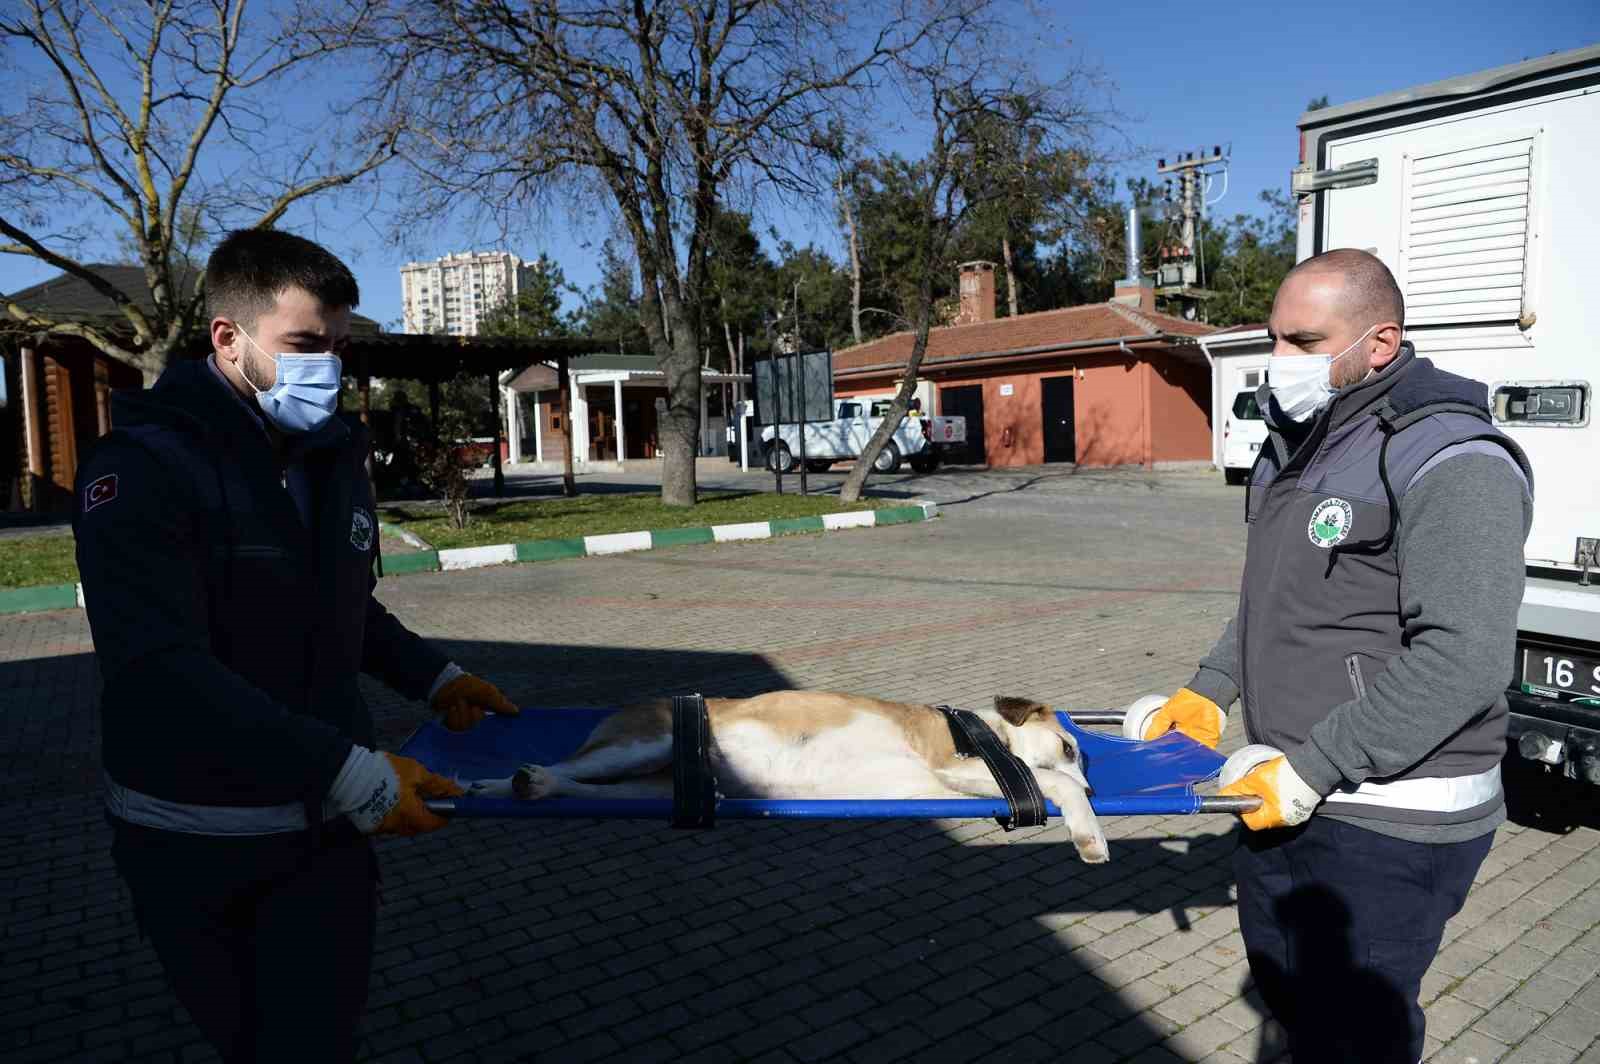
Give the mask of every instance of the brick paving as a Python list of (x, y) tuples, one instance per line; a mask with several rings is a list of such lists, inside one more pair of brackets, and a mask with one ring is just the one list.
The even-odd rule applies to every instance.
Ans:
[[(852, 824), (730, 823), (702, 835), (645, 823), (473, 821), (418, 840), (381, 842), (385, 892), (362, 1059), (400, 1062), (453, 1060), (867, 1062), (1273, 1060), (1282, 1053), (1249, 988), (1227, 865), (1235, 828), (1228, 817), (1108, 818), (1112, 863), (1082, 866), (1058, 827), (1006, 834), (989, 822)], [(1238, 493), (1199, 473), (1072, 475), (1038, 470), (886, 481), (885, 488), (940, 498), (947, 517), (928, 524), (385, 580), (381, 595), (406, 620), (526, 704), (583, 705), (686, 690), (735, 695), (783, 686), (841, 689), (907, 700), (979, 704), (1000, 693), (1036, 696), (1066, 708), (1110, 706), (1182, 683), (1231, 610), (1242, 553)], [(212, 1060), (138, 935), (110, 864), (97, 792), (96, 678), (84, 615), (68, 612), (7, 617), (0, 626), (0, 1050), (4, 1061)], [(1600, 1061), (1600, 831), (1585, 825), (1565, 834), (1507, 825), (1425, 983), (1431, 1061)], [(394, 746), (423, 718), (422, 708), (370, 686), (384, 741)]]

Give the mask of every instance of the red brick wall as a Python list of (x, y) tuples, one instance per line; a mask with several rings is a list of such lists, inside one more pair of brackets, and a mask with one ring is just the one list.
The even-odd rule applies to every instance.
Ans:
[(1144, 461), (1143, 378), (1140, 361), (1119, 355), (1100, 357), (1083, 365), (1084, 378), (1078, 382), (1075, 391), (1075, 412), (1078, 464), (1086, 466), (1105, 466), (1140, 463)]
[[(1179, 361), (1162, 352), (1144, 358), (1113, 353), (1069, 358), (1062, 356), (1013, 371), (978, 366), (964, 373), (941, 372), (935, 380), (939, 388), (981, 384), (984, 390), (984, 436), (989, 465), (996, 467), (1041, 464), (1044, 458), (1041, 379), (1072, 373), (1078, 375), (1074, 387), (1074, 413), (1078, 465), (1106, 466), (1209, 457), (1211, 442), (1208, 414), (1210, 379), (1205, 367)], [(853, 379), (836, 386), (836, 394), (848, 395), (893, 388), (897, 379), (887, 378)], [(1003, 385), (1011, 385), (1012, 395), (1001, 395)]]
[(1205, 365), (1171, 359), (1161, 359), (1153, 363), (1150, 375), (1153, 461), (1210, 460), (1212, 439), (1210, 420), (1210, 373)]

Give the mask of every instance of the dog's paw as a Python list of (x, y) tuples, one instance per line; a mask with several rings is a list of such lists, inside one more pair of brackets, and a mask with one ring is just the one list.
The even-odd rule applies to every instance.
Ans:
[(458, 780), (465, 790), (464, 797), (471, 798), (490, 798), (497, 799), (513, 797), (512, 781), (505, 778), (496, 779)]
[(517, 798), (524, 799), (538, 799), (557, 793), (559, 780), (556, 776), (543, 766), (528, 764), (520, 767), (512, 777), (512, 788)]
[(1109, 847), (1105, 837), (1099, 830), (1091, 833), (1075, 833), (1071, 838), (1081, 861), (1092, 864), (1107, 863), (1109, 859)]

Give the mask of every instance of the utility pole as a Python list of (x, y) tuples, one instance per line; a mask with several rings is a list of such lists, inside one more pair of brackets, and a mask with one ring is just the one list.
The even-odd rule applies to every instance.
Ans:
[(804, 375), (805, 364), (801, 339), (801, 316), (799, 298), (799, 280), (793, 286), (795, 323), (794, 352), (791, 358), (791, 380), (799, 385), (800, 399), (798, 410), (798, 436), (800, 464), (800, 488), (802, 496), (808, 495), (808, 459), (806, 447), (806, 426), (807, 382)]
[[(1204, 217), (1208, 167), (1212, 173), (1219, 169), (1225, 174), (1229, 160), (1219, 145), (1214, 147), (1209, 155), (1202, 150), (1180, 155), (1169, 165), (1165, 158), (1158, 159), (1157, 174), (1167, 175), (1166, 189), (1169, 202), (1175, 199), (1180, 220), (1179, 241), (1176, 245), (1164, 245), (1159, 250), (1156, 295), (1180, 300), (1184, 317), (1193, 320), (1199, 316), (1202, 302), (1215, 294), (1204, 286), (1200, 225)], [(1174, 177), (1177, 182), (1176, 196), (1172, 187)]]

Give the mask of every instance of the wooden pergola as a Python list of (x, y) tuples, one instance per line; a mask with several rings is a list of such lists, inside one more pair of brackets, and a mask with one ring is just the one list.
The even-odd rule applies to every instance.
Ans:
[[(140, 376), (134, 367), (96, 350), (85, 339), (64, 335), (31, 335), (13, 330), (0, 332), (0, 352), (11, 409), (0, 423), (18, 442), (12, 470), (0, 470), (0, 487), (15, 479), (20, 502), (24, 481), (30, 510), (70, 507), (78, 453), (111, 428), (109, 393), (114, 389), (140, 387)], [(372, 319), (353, 312), (349, 342), (343, 354), (344, 374), (357, 383), (362, 420), (369, 420), (371, 378), (416, 380), (428, 386), (432, 418), (437, 425), (440, 383), (460, 375), (479, 375), (490, 381), (496, 424), (500, 423), (499, 373), (543, 363), (558, 371), (563, 416), (570, 418), (569, 358), (617, 349), (617, 340), (585, 337), (516, 338), (387, 333)], [(80, 276), (66, 273), (12, 295), (14, 300), (56, 320), (93, 324), (130, 340), (128, 323), (106, 297)], [(154, 311), (141, 267), (98, 263), (88, 267), (150, 312)], [(177, 359), (204, 358), (211, 350), (209, 338), (202, 329), (174, 352)], [(505, 490), (499, 447), (492, 447), (496, 495)], [(570, 494), (575, 492), (569, 447), (563, 488)], [(0, 510), (11, 503), (0, 493)]]
[[(362, 420), (370, 420), (370, 385), (372, 378), (414, 380), (427, 385), (432, 423), (438, 425), (441, 383), (459, 376), (478, 376), (488, 381), (497, 433), (502, 420), (499, 375), (506, 370), (521, 370), (536, 363), (554, 367), (558, 378), (561, 411), (565, 422), (570, 423), (570, 359), (615, 347), (615, 342), (585, 337), (492, 337), (352, 331), (343, 359), (344, 375), (356, 380)], [(498, 437), (491, 449), (495, 496), (504, 493), (504, 477)], [(567, 448), (563, 480), (565, 494), (576, 494), (571, 447)]]

